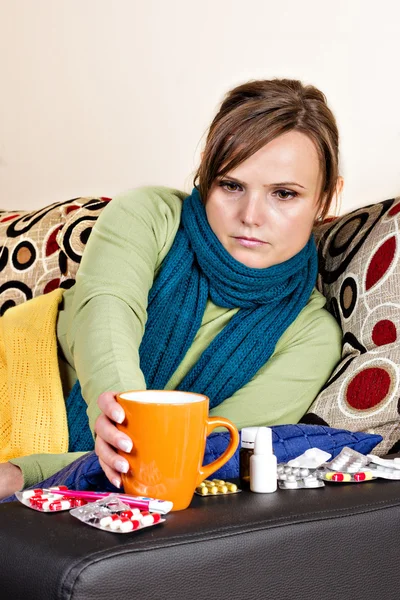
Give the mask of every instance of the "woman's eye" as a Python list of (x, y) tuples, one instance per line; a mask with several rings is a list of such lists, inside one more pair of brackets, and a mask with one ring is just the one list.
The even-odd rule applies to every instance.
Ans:
[(291, 199), (297, 196), (298, 195), (297, 192), (293, 192), (288, 190), (285, 190), (281, 189), (283, 190), (278, 190), (275, 192), (280, 200), (286, 200)]
[(241, 187), (238, 183), (227, 181), (221, 181), (219, 185), (224, 189), (228, 191), (229, 192), (234, 192), (241, 191), (242, 188)]

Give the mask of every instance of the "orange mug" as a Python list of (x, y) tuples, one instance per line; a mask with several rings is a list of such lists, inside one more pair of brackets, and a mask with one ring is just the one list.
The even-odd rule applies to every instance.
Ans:
[[(188, 507), (196, 487), (231, 458), (239, 443), (239, 435), (236, 427), (228, 419), (208, 416), (209, 400), (207, 396), (190, 392), (150, 390), (146, 391), (131, 391), (117, 394), (116, 398), (125, 411), (125, 419), (123, 423), (116, 426), (133, 440), (133, 447), (130, 453), (118, 451), (128, 462), (130, 467), (128, 473), (122, 475), (125, 493), (173, 501), (173, 510), (181, 510)], [(227, 449), (220, 457), (207, 466), (202, 465), (207, 437), (215, 427), (227, 427), (230, 433), (230, 441)]]

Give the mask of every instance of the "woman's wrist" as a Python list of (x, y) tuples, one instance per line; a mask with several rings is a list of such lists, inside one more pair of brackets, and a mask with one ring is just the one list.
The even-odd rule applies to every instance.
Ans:
[(17, 466), (9, 462), (0, 464), (0, 500), (7, 497), (22, 489), (24, 482), (24, 478), (21, 469)]

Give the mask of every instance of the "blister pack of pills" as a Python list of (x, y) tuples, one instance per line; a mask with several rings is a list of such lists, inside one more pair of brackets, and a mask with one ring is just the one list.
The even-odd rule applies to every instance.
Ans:
[(356, 473), (363, 470), (368, 464), (370, 462), (368, 457), (348, 447), (344, 447), (340, 453), (330, 462), (323, 466), (330, 470), (335, 471), (350, 473)]
[(292, 467), (306, 468), (311, 469), (315, 469), (319, 467), (331, 458), (331, 454), (322, 450), (314, 447), (307, 450), (301, 455), (287, 462), (287, 466)]
[(366, 481), (370, 481), (376, 478), (372, 470), (368, 469), (354, 473), (335, 471), (329, 469), (323, 468), (317, 470), (317, 475), (320, 480), (336, 483), (358, 483)]
[(226, 481), (218, 479), (211, 480), (205, 480), (196, 488), (195, 493), (202, 496), (218, 496), (232, 494), (237, 493), (241, 491), (236, 484)]
[(324, 487), (324, 483), (316, 477), (316, 470), (303, 467), (291, 466), (287, 463), (280, 463), (277, 467), (277, 473), (278, 485), (280, 489), (294, 489), (317, 488)]
[(44, 490), (39, 488), (31, 490), (20, 491), (15, 494), (19, 501), (26, 506), (40, 512), (59, 512), (82, 506), (87, 504), (87, 501), (81, 498), (76, 498), (69, 496), (64, 496), (57, 493), (51, 493), (58, 491), (68, 490), (67, 486), (57, 486)]
[(115, 495), (110, 495), (108, 497), (75, 509), (71, 510), (70, 514), (89, 526), (106, 531), (117, 533), (128, 533), (146, 528), (165, 522), (165, 518), (162, 517), (160, 513), (151, 512), (129, 507), (128, 505), (124, 503)]
[(381, 478), (395, 480), (400, 480), (400, 458), (386, 459), (370, 454), (366, 456), (370, 461), (368, 467), (376, 478)]

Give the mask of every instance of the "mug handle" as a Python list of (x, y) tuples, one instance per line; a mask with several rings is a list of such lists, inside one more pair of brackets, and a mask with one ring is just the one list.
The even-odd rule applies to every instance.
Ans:
[(228, 419), (221, 417), (207, 417), (207, 436), (217, 427), (221, 426), (227, 428), (230, 433), (230, 440), (227, 448), (223, 454), (217, 459), (204, 467), (203, 465), (199, 471), (196, 487), (204, 480), (209, 478), (208, 477), (213, 473), (223, 466), (234, 454), (239, 444), (239, 434), (235, 425)]

